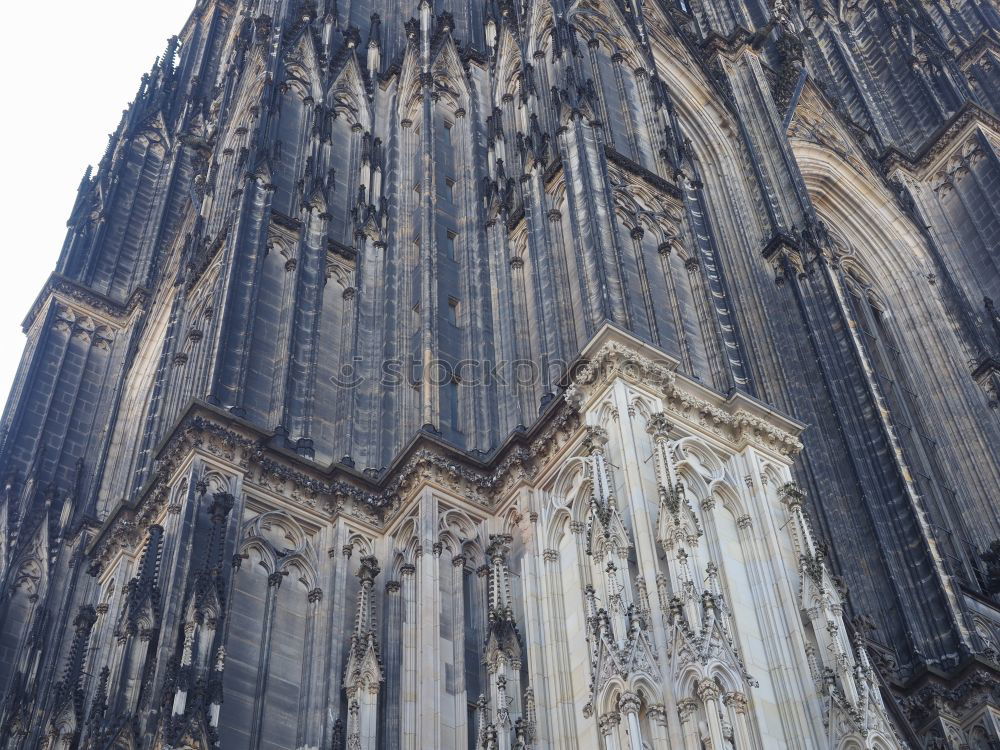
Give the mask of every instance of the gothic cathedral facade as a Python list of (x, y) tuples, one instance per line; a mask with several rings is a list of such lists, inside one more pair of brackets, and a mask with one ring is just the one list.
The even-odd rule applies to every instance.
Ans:
[(898, 750), (996, 750), (1000, 745), (1000, 318), (1000, 32), (996, 0), (202, 0), (143, 80), (98, 165), (83, 177), (58, 265), (23, 322), (27, 340), (0, 434), (0, 747), (21, 750)]

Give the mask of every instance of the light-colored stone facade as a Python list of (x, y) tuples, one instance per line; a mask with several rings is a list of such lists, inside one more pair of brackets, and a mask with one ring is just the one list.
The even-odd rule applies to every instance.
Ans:
[[(158, 557), (162, 574), (150, 586), (166, 602), (158, 632), (184, 632), (178, 674), (166, 679), (170, 715), (163, 718), (157, 747), (205, 747), (217, 733), (223, 747), (326, 747), (342, 740), (348, 748), (579, 748), (778, 749), (903, 748), (890, 722), (864, 644), (849, 637), (840, 600), (790, 474), (802, 425), (743, 395), (722, 396), (676, 372), (676, 360), (616, 328), (606, 325), (584, 350), (584, 364), (534, 438), (487, 475), (460, 467), (430, 444), (415, 453), (391, 505), (374, 515), (374, 497), (291, 471), (281, 458), (258, 453), (250, 434), (202, 408), (168, 446), (158, 482), (134, 512), (110, 522), (92, 553), (102, 566), (94, 584), (101, 592), (90, 664), (108, 663), (112, 680), (132, 680), (153, 624), (140, 613), (132, 631), (127, 623), (147, 560)], [(172, 590), (169, 572), (185, 565), (204, 569), (184, 592)], [(69, 731), (54, 723), (51, 736)]]
[(768, 750), (912, 747), (922, 750), (995, 750), (1000, 744), (1000, 61), (1000, 9), (995, 0), (192, 0), (193, 12), (142, 81), (98, 165), (82, 179), (57, 268), (23, 321), (28, 344), (0, 425), (0, 749), (535, 750)]

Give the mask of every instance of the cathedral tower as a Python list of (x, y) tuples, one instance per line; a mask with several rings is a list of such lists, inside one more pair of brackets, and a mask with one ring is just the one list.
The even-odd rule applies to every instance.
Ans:
[(303, 750), (707, 750), (983, 750), (1000, 746), (1000, 311), (1000, 10), (989, 0), (202, 0), (142, 81), (97, 167), (83, 177), (57, 267), (24, 320), (27, 342), (0, 435), (0, 747)]

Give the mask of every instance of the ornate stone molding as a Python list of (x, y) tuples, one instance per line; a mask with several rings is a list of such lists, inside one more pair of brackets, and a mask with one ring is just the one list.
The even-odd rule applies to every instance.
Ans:
[(960, 148), (977, 129), (983, 130), (995, 143), (1000, 143), (1000, 120), (974, 103), (968, 102), (959, 111), (934, 134), (927, 141), (912, 157), (893, 149), (888, 150), (881, 158), (882, 167), (885, 174), (891, 177), (901, 171), (910, 173), (923, 180), (940, 169), (941, 164), (951, 157), (955, 151)]
[(26, 333), (52, 299), (57, 300), (76, 314), (93, 317), (101, 324), (116, 330), (125, 327), (136, 310), (144, 306), (149, 296), (148, 291), (143, 288), (136, 289), (126, 302), (122, 303), (87, 288), (57, 273), (53, 273), (39, 293), (22, 324), (23, 329)]
[(585, 349), (581, 364), (574, 370), (564, 398), (555, 400), (529, 432), (519, 431), (489, 455), (480, 458), (463, 454), (434, 436), (425, 433), (387, 470), (367, 476), (338, 463), (324, 468), (281, 446), (276, 435), (270, 435), (216, 407), (195, 401), (160, 450), (149, 482), (135, 504), (121, 506), (101, 531), (90, 552), (98, 560), (107, 559), (114, 549), (133, 547), (167, 503), (171, 478), (192, 452), (204, 453), (242, 473), (244, 487), (276, 494), (317, 513), (332, 517), (343, 514), (377, 530), (402, 512), (406, 500), (427, 484), (434, 484), (485, 509), (495, 510), (519, 482), (532, 482), (551, 457), (579, 435), (581, 407), (616, 377), (659, 394), (666, 412), (656, 418), (661, 432), (671, 423), (684, 423), (685, 429), (706, 432), (739, 448), (748, 443), (782, 456), (792, 456), (802, 448), (796, 436), (801, 426), (741, 393), (725, 397), (675, 372), (677, 361), (610, 324), (603, 327)]
[(738, 392), (726, 397), (676, 372), (677, 360), (608, 323), (595, 336), (583, 351), (583, 364), (574, 369), (572, 380), (566, 391), (566, 401), (575, 408), (582, 409), (616, 377), (653, 391), (665, 400), (666, 410), (665, 419), (672, 421), (682, 420), (716, 436), (740, 446), (750, 443), (784, 456), (795, 456), (803, 447), (797, 436), (804, 427), (744, 394)]

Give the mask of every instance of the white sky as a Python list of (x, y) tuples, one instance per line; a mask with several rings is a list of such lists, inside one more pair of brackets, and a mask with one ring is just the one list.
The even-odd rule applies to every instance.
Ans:
[(44, 4), (19, 2), (4, 3), (4, 37), (0, 44), (0, 90), (3, 112), (0, 116), (0, 215), (6, 238), (1, 251), (5, 259), (0, 277), (0, 403), (5, 402), (18, 365), (25, 340), (19, 325), (56, 262), (77, 188), (88, 163), (96, 165), (106, 148), (108, 134), (117, 127), (122, 111), (135, 94), (142, 76), (163, 51), (168, 37), (179, 32), (195, 4), (195, 0), (52, 0)]

